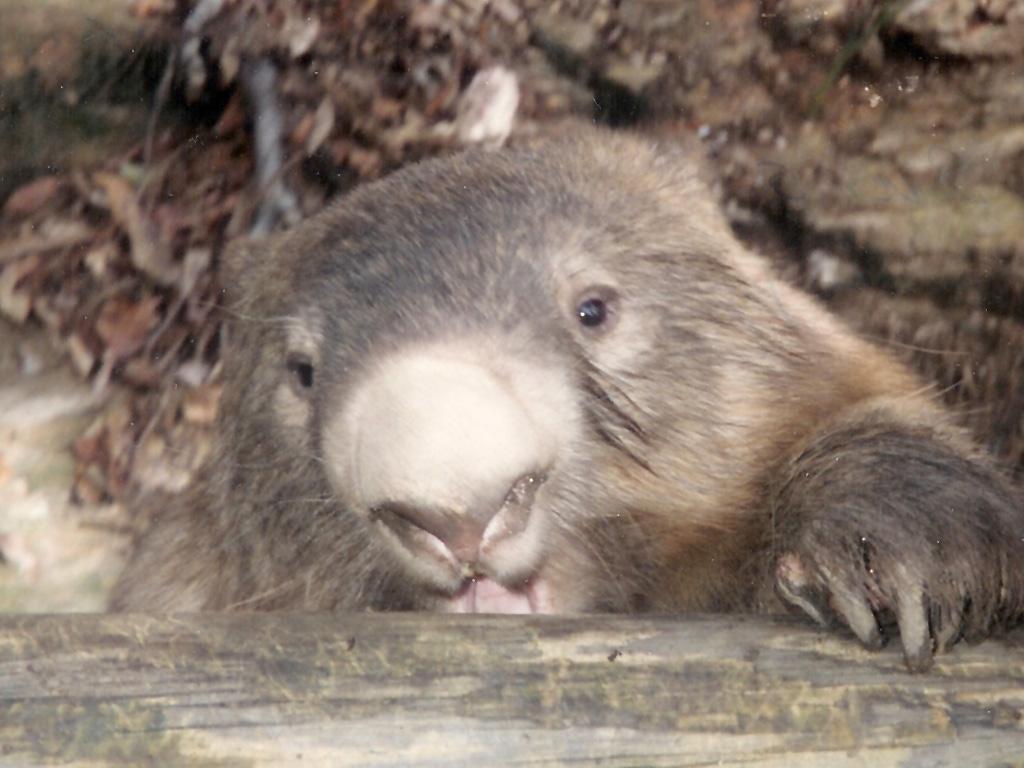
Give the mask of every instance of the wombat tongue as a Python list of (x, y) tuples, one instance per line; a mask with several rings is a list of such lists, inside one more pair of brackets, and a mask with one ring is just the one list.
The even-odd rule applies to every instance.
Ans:
[(523, 614), (536, 612), (530, 586), (520, 590), (510, 590), (492, 579), (479, 578), (469, 582), (449, 600), (448, 610), (457, 613)]

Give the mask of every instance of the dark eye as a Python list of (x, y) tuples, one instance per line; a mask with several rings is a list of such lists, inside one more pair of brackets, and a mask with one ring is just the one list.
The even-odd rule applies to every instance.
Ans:
[(577, 320), (587, 331), (606, 331), (612, 326), (615, 318), (617, 303), (617, 295), (613, 288), (600, 286), (589, 288), (581, 293), (576, 303), (574, 312)]
[(603, 324), (607, 318), (607, 308), (603, 300), (596, 298), (590, 298), (581, 302), (577, 308), (577, 313), (580, 323), (586, 327), (594, 327)]
[(287, 367), (292, 376), (295, 387), (301, 392), (305, 392), (309, 390), (313, 387), (314, 379), (314, 367), (312, 362), (308, 357), (298, 354), (288, 356)]

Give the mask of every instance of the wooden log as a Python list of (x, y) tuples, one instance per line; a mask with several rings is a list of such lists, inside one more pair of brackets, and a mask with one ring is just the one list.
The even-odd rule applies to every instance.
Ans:
[(579, 764), (664, 766), (725, 764), (784, 766), (1019, 765), (1024, 761), (1024, 632), (943, 655), (929, 674), (910, 675), (895, 648), (871, 654), (848, 639), (794, 621), (749, 617), (507, 617), (410, 614), (370, 615), (225, 614), (167, 618), (117, 615), (9, 616), (0, 618), (0, 764), (217, 765), (497, 766)]

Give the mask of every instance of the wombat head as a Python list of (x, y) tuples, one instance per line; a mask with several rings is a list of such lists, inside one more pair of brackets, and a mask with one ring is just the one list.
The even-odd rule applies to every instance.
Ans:
[(752, 466), (762, 460), (771, 398), (779, 399), (778, 379), (800, 354), (799, 343), (761, 262), (737, 245), (690, 161), (681, 152), (618, 136), (584, 137), (499, 153), (471, 152), (450, 160), (422, 163), (358, 190), (291, 233), (233, 259), (228, 289), (236, 295), (220, 449), (225, 483), (232, 489), (222, 511), (232, 536), (304, 577), (318, 607), (404, 607), (505, 612), (637, 607), (663, 564), (695, 541), (713, 542), (734, 524)]

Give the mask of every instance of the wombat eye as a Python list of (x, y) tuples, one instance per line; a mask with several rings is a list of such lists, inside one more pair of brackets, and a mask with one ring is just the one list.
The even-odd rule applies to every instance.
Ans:
[(590, 331), (605, 331), (611, 327), (615, 318), (617, 295), (613, 289), (605, 287), (596, 287), (588, 289), (581, 294), (576, 304), (574, 312), (577, 320), (584, 328)]
[(604, 323), (607, 318), (607, 308), (603, 300), (595, 298), (584, 300), (577, 308), (577, 312), (580, 322), (587, 327), (594, 327)]
[(311, 360), (306, 356), (298, 354), (292, 354), (287, 358), (286, 366), (291, 374), (296, 388), (302, 391), (307, 391), (312, 388), (314, 381), (314, 367)]

